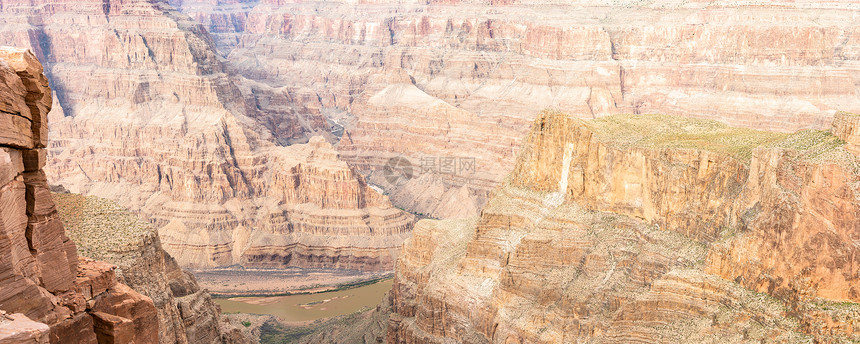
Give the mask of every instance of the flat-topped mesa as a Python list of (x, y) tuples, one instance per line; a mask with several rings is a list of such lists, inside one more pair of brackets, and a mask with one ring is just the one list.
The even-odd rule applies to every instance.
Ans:
[[(547, 113), (538, 119), (533, 130), (526, 139), (520, 158), (510, 178), (511, 186), (551, 193), (544, 202), (551, 205), (553, 197), (561, 197), (589, 209), (620, 214), (642, 219), (662, 229), (671, 230), (713, 246), (711, 269), (731, 280), (742, 277), (742, 284), (755, 290), (775, 294), (789, 293), (792, 281), (802, 277), (817, 285), (818, 295), (835, 300), (860, 301), (860, 280), (857, 276), (854, 239), (860, 235), (860, 189), (859, 158), (849, 153), (844, 142), (828, 132), (811, 130), (788, 134), (733, 128), (716, 122), (657, 115), (611, 116), (585, 122), (560, 113)], [(775, 259), (770, 254), (775, 250), (792, 259)], [(756, 241), (757, 249), (739, 246), (748, 241)], [(729, 253), (736, 261), (729, 263), (718, 256)], [(857, 123), (854, 117), (836, 117), (842, 122)], [(839, 135), (851, 139), (851, 129), (842, 129)], [(731, 249), (723, 247), (726, 241), (733, 241)], [(742, 233), (730, 240), (725, 237), (738, 232)], [(781, 228), (782, 234), (774, 234), (774, 228)]]
[(158, 341), (158, 321), (152, 300), (117, 282), (112, 265), (78, 257), (75, 244), (67, 237), (49, 190), (44, 171), (48, 113), (51, 109), (51, 92), (41, 66), (31, 51), (0, 47), (0, 313), (0, 343), (109, 343), (120, 342), (153, 343)]
[(705, 242), (711, 242), (718, 238), (723, 227), (731, 223), (734, 202), (741, 192), (748, 173), (747, 162), (755, 146), (776, 141), (786, 135), (731, 128), (714, 122), (655, 115), (630, 116), (618, 115), (585, 122), (560, 113), (547, 113), (536, 120), (534, 128), (526, 138), (520, 158), (510, 177), (511, 185), (541, 192), (552, 192), (562, 200), (574, 201), (590, 209), (613, 212), (643, 219), (662, 228), (676, 231)]
[(513, 172), (491, 198), (478, 219), (463, 221), (420, 221), (398, 260), (392, 297), (395, 310), (389, 325), (389, 343), (458, 341), (472, 343), (610, 341), (681, 342), (761, 340), (800, 341), (813, 337), (822, 342), (858, 339), (854, 317), (860, 310), (859, 250), (854, 244), (860, 233), (860, 158), (848, 152), (844, 141), (825, 131), (806, 130), (791, 134), (733, 128), (716, 122), (659, 115), (619, 115), (584, 121), (556, 112), (543, 112), (526, 138)]

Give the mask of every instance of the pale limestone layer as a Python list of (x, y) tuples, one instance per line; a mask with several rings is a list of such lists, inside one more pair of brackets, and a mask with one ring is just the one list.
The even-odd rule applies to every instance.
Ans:
[[(352, 1), (320, 2), (269, 0), (209, 1), (179, 0), (171, 2), (211, 31), (221, 54), (227, 57), (230, 68), (251, 80), (287, 91), (298, 107), (329, 109), (327, 113), (348, 112), (337, 119), (348, 127), (339, 149), (343, 157), (366, 172), (380, 171), (389, 158), (401, 154), (417, 165), (425, 157), (465, 156), (478, 158), (477, 174), (444, 175), (437, 184), (389, 185), (372, 178), (394, 194), (406, 187), (408, 193), (392, 199), (398, 206), (439, 217), (462, 215), (433, 201), (438, 195), (467, 186), (469, 197), (457, 197), (457, 201), (479, 210), (495, 185), (508, 173), (522, 137), (539, 109), (551, 107), (587, 118), (623, 113), (659, 113), (714, 119), (737, 126), (788, 132), (807, 127), (824, 129), (836, 111), (859, 111), (860, 103), (856, 92), (860, 43), (855, 15), (860, 3), (853, 1), (744, 1), (611, 1)], [(443, 189), (421, 196), (424, 189)]]
[(733, 128), (714, 122), (663, 116), (613, 116), (585, 122), (560, 113), (543, 113), (526, 138), (514, 171), (494, 194), (479, 217), (469, 220), (419, 221), (398, 262), (392, 299), (396, 311), (389, 323), (388, 343), (495, 343), (528, 342), (551, 343), (587, 341), (603, 343), (628, 342), (686, 343), (759, 341), (768, 342), (836, 342), (857, 339), (858, 292), (856, 236), (860, 235), (860, 158), (847, 149), (836, 124), (833, 132), (812, 131), (784, 134)]
[[(108, 1), (60, 1), (37, 7), (30, 1), (4, 1), (0, 9), (0, 43), (30, 47), (46, 62), (47, 73), (56, 91), (47, 169), (51, 181), (77, 193), (96, 195), (118, 201), (159, 226), (166, 250), (183, 266), (208, 267), (235, 264), (322, 267), (352, 260), (351, 267), (369, 270), (390, 270), (398, 248), (411, 228), (411, 216), (397, 209), (365, 183), (323, 140), (286, 147), (276, 145), (306, 141), (314, 134), (332, 135), (323, 129), (329, 127), (321, 113), (296, 107), (302, 104), (281, 88), (229, 76), (217, 55), (210, 37), (200, 26), (159, 0)], [(340, 235), (363, 242), (356, 251), (346, 239), (326, 240)], [(294, 247), (297, 255), (314, 258), (288, 259)]]

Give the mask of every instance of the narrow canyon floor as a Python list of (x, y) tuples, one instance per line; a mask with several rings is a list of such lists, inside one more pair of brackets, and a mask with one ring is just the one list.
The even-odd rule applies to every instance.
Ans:
[(351, 286), (360, 285), (379, 280), (392, 274), (388, 272), (366, 272), (355, 270), (299, 268), (295, 267), (279, 269), (257, 269), (238, 267), (190, 270), (198, 279), (201, 286), (217, 296), (255, 296), (272, 295), (270, 296), (301, 293), (316, 293), (340, 289)]

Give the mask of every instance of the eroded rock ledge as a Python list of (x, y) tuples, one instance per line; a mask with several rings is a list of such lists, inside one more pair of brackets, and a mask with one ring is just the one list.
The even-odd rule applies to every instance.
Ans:
[(44, 171), (48, 113), (51, 109), (51, 91), (41, 65), (30, 51), (0, 47), (0, 312), (0, 343), (158, 343), (159, 325), (153, 301), (117, 281), (114, 265), (79, 257), (74, 243), (66, 235), (49, 190)]
[(250, 342), (235, 325), (222, 318), (220, 310), (212, 300), (208, 291), (200, 288), (195, 278), (191, 273), (182, 270), (174, 259), (164, 251), (158, 234), (154, 227), (126, 209), (109, 200), (97, 197), (66, 193), (55, 193), (53, 197), (69, 236), (77, 245), (77, 249), (80, 254), (115, 264), (117, 277), (121, 282), (151, 298), (158, 312), (159, 328), (159, 342), (164, 344), (207, 343), (242, 344)]
[(392, 296), (395, 312), (389, 323), (388, 342), (461, 343), (570, 342), (587, 339), (599, 342), (721, 342), (766, 341), (789, 342), (857, 340), (860, 290), (856, 241), (860, 234), (860, 158), (846, 147), (845, 125), (836, 123), (832, 132), (810, 130), (784, 134), (732, 128), (715, 122), (654, 115), (607, 117), (587, 122), (557, 113), (542, 113), (527, 137), (513, 173), (494, 194), (478, 218), (466, 221), (419, 221), (398, 262)]

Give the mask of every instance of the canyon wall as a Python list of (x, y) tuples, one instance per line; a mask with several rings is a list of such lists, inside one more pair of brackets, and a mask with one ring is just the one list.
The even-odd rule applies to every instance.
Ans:
[(117, 265), (116, 273), (118, 280), (139, 292), (151, 298), (158, 312), (160, 334), (159, 343), (249, 343), (234, 324), (221, 320), (220, 311), (206, 290), (201, 290), (192, 274), (182, 270), (174, 259), (163, 250), (158, 234), (152, 225), (140, 219), (126, 209), (109, 200), (96, 197), (65, 193), (54, 193), (53, 197), (69, 237), (76, 243), (79, 254)]
[(158, 343), (159, 325), (155, 307), (151, 299), (118, 282), (113, 265), (77, 256), (75, 243), (68, 238), (52, 198), (43, 169), (46, 161), (45, 147), (48, 143), (48, 115), (51, 108), (52, 93), (40, 64), (30, 51), (0, 47), (0, 178), (0, 273), (0, 343)]
[(790, 134), (733, 128), (717, 122), (662, 115), (617, 115), (586, 121), (556, 112), (545, 112), (536, 120), (523, 145), (514, 170), (477, 217), (468, 220), (419, 221), (397, 264), (392, 300), (395, 314), (389, 319), (388, 343), (474, 343), (647, 342), (651, 343), (746, 342), (835, 342), (856, 340), (860, 310), (857, 240), (860, 230), (860, 156), (846, 147), (856, 129), (855, 115), (838, 114), (831, 131), (805, 130)]
[[(346, 160), (371, 175), (371, 181), (386, 188), (397, 206), (438, 217), (476, 215), (496, 184), (508, 174), (520, 143), (538, 109), (550, 107), (588, 118), (623, 113), (660, 113), (718, 120), (736, 126), (788, 132), (803, 128), (826, 129), (836, 110), (860, 112), (860, 101), (856, 94), (860, 48), (855, 17), (858, 1), (627, 1), (385, 1), (177, 0), (170, 2), (210, 30), (221, 54), (228, 57), (227, 68), (250, 80), (286, 91), (294, 102), (308, 111), (320, 111), (347, 128), (338, 149)], [(405, 156), (424, 177), (391, 183), (379, 176), (387, 161), (394, 156)], [(476, 169), (442, 169), (439, 158), (475, 158)], [(456, 200), (463, 208), (446, 207), (447, 200)]]
[[(183, 266), (204, 268), (237, 264), (259, 267), (293, 266), (374, 270), (391, 269), (399, 247), (412, 226), (412, 216), (391, 206), (387, 198), (368, 187), (363, 178), (340, 160), (337, 153), (320, 138), (307, 142), (313, 136), (334, 137), (324, 116), (295, 108), (290, 93), (227, 73), (206, 30), (161, 0), (46, 1), (3, 1), (0, 5), (0, 43), (30, 48), (45, 62), (47, 75), (56, 90), (46, 171), (52, 184), (62, 184), (72, 192), (108, 198), (128, 207), (159, 227), (165, 250)], [(286, 147), (279, 144), (309, 142)]]

